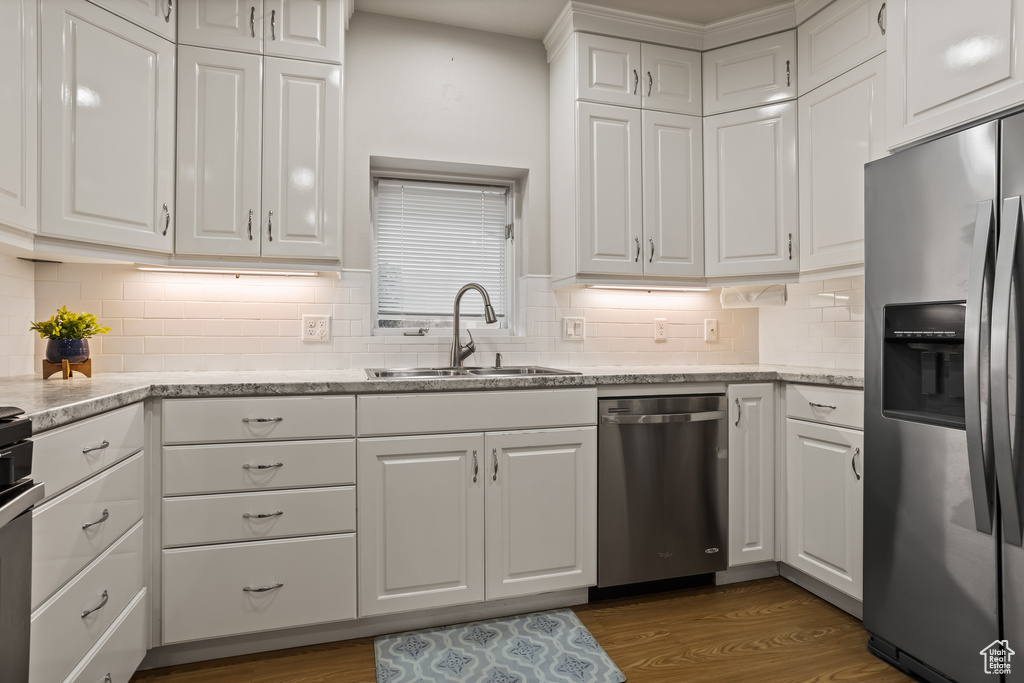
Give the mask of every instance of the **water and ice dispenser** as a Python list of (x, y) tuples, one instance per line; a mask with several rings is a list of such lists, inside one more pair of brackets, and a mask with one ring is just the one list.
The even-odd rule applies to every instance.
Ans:
[(884, 307), (883, 320), (882, 383), (882, 413), (887, 417), (962, 429), (965, 422), (964, 391), (964, 356), (965, 302), (948, 303), (891, 304)]

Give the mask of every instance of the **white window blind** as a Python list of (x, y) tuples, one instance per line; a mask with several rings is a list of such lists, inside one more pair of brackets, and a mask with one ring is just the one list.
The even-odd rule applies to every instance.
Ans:
[[(435, 327), (450, 326), (455, 295), (462, 286), (470, 282), (479, 283), (487, 290), (501, 327), (508, 327), (509, 248), (506, 230), (509, 218), (507, 187), (377, 178), (375, 182), (376, 280), (377, 325), (382, 328)], [(463, 298), (460, 315), (465, 322), (483, 321), (483, 305), (480, 297), (472, 291)]]

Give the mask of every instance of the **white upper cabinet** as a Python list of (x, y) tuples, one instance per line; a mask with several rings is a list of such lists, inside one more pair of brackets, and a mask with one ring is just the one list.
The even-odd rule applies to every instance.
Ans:
[(796, 31), (789, 31), (706, 52), (702, 55), (703, 71), (704, 114), (709, 115), (792, 99), (797, 96), (796, 41)]
[(891, 148), (1021, 103), (1024, 95), (1024, 0), (990, 0), (968, 3), (961, 0), (889, 0), (888, 15), (888, 141)]
[(88, 0), (91, 2), (107, 9), (122, 17), (171, 41), (176, 41), (178, 18), (174, 0)]
[(175, 245), (178, 254), (197, 254), (259, 256), (261, 240), (262, 59), (256, 55), (181, 46), (178, 53), (178, 209)]
[(175, 120), (174, 44), (93, 5), (66, 0), (46, 0), (41, 11), (41, 140), (42, 188), (41, 233), (72, 240), (161, 252), (171, 252), (173, 241)]
[(800, 96), (886, 50), (885, 27), (885, 0), (837, 0), (799, 26), (797, 36), (799, 58), (798, 65), (798, 83)]
[(701, 67), (701, 53), (657, 45), (641, 44), (642, 74), (641, 78), (642, 96), (642, 108), (698, 116), (702, 114)]
[(181, 22), (179, 28), (179, 42), (191, 45), (266, 54), (266, 55), (336, 63), (342, 63), (344, 50), (344, 9), (342, 0), (181, 0)]
[(774, 384), (729, 385), (727, 394), (729, 414), (729, 567), (778, 559), (775, 555), (775, 433)]
[(825, 268), (864, 263), (864, 164), (886, 155), (885, 118), (885, 55), (880, 55), (799, 98), (800, 266), (803, 272)]
[(706, 252), (705, 271), (708, 277), (796, 273), (799, 268), (799, 238), (797, 226), (796, 103), (792, 102), (712, 116), (704, 119), (704, 171)]
[(35, 0), (7, 0), (0, 3), (0, 64), (5, 65), (0, 71), (0, 147), (3, 151), (0, 155), (0, 224), (32, 232), (37, 229), (38, 189), (37, 117), (37, 4)]

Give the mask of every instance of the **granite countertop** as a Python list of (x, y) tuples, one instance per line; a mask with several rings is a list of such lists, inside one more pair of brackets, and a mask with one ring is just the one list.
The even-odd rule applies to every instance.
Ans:
[(556, 376), (481, 377), (367, 380), (363, 370), (155, 373), (133, 373), (98, 375), (93, 378), (76, 376), (68, 380), (28, 376), (0, 379), (0, 403), (21, 407), (33, 420), (33, 432), (39, 432), (149, 398), (257, 396), (411, 392), (415, 391), (480, 390), (708, 382), (729, 383), (741, 382), (780, 381), (858, 388), (863, 387), (863, 372), (761, 365), (721, 365), (715, 366), (621, 366), (566, 368), (583, 374)]

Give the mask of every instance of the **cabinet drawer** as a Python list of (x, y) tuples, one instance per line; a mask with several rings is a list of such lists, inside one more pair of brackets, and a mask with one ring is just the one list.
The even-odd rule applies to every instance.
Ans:
[[(32, 603), (34, 608), (80, 569), (87, 564), (142, 517), (143, 454), (139, 453), (82, 485), (38, 507), (33, 513), (33, 546)], [(82, 524), (95, 523), (84, 530)]]
[[(355, 618), (356, 614), (356, 534), (342, 535), (170, 550), (163, 551), (163, 632), (165, 644)], [(247, 587), (264, 588), (281, 584), (264, 592), (242, 590)]]
[(863, 429), (863, 392), (858, 390), (842, 389), (831, 387), (804, 385), (788, 385), (786, 389), (786, 404), (788, 417), (828, 424), (845, 426), (859, 429)]
[(355, 399), (351, 396), (321, 396), (317, 397), (298, 397), (179, 399), (166, 400), (163, 404), (163, 440), (164, 444), (185, 443), (199, 443), (341, 437), (353, 436), (355, 423)]
[(128, 683), (145, 656), (147, 645), (147, 590), (143, 588), (66, 680), (65, 683)]
[(48, 431), (34, 437), (32, 478), (45, 484), (47, 496), (51, 497), (141, 449), (144, 444), (144, 427), (143, 404), (139, 403), (60, 428)]
[(294, 536), (333, 533), (354, 532), (356, 517), (355, 486), (343, 487), (302, 489), (298, 490), (171, 498), (165, 499), (163, 509), (163, 542), (165, 547), (256, 540)]
[(556, 389), (526, 391), (375, 395), (359, 396), (359, 436), (495, 431), (509, 429), (596, 425), (597, 413), (597, 398), (595, 389)]
[[(30, 683), (52, 683), (63, 680), (107, 630), (122, 611), (142, 588), (142, 565), (143, 525), (140, 521), (136, 526), (32, 615), (30, 655)], [(83, 612), (95, 609), (83, 617)]]
[(328, 440), (239, 444), (176, 446), (163, 448), (163, 495), (176, 495), (290, 488), (294, 487), (355, 484), (355, 440)]

